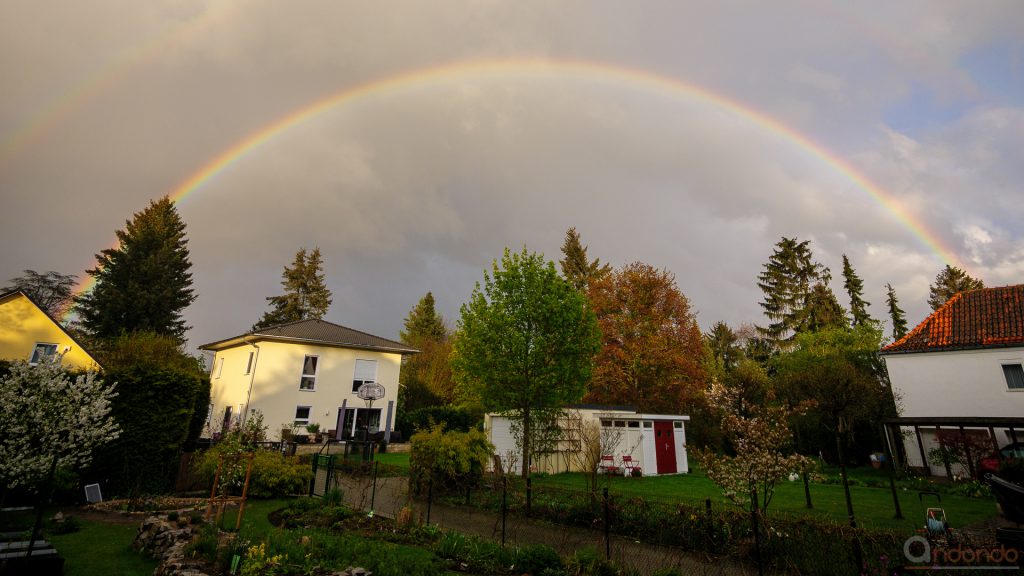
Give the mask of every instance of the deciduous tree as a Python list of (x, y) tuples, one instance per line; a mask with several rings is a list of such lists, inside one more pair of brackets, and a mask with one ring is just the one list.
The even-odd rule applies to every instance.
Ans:
[(563, 275), (577, 290), (585, 292), (590, 283), (601, 278), (612, 270), (609, 264), (601, 264), (599, 259), (590, 260), (587, 255), (587, 248), (581, 244), (579, 235), (575, 228), (568, 228), (561, 250), (564, 257), (559, 261)]
[(331, 291), (327, 288), (323, 271), (321, 254), (318, 247), (308, 253), (305, 248), (299, 248), (291, 267), (285, 266), (281, 283), (284, 288), (284, 294), (265, 298), (272, 306), (253, 327), (253, 331), (285, 323), (311, 319), (320, 319), (325, 315), (332, 301)]
[(180, 313), (197, 298), (192, 289), (191, 267), (184, 224), (172, 201), (166, 196), (133, 216), (124, 229), (116, 231), (119, 244), (96, 255), (97, 266), (87, 271), (97, 282), (92, 290), (78, 299), (77, 310), (87, 331), (96, 338), (110, 338), (125, 332), (148, 331), (169, 335), (182, 342), (187, 328)]
[(964, 270), (947, 264), (937, 275), (935, 280), (930, 286), (928, 303), (934, 311), (941, 307), (951, 298), (959, 292), (984, 288), (984, 283), (980, 279), (976, 279), (967, 274)]
[(702, 336), (687, 298), (678, 290), (673, 274), (637, 261), (611, 273), (592, 284), (588, 293), (591, 306), (597, 317), (602, 336), (602, 345), (595, 361), (594, 377), (587, 395), (588, 401), (610, 404), (630, 404), (642, 411), (676, 413), (689, 408), (700, 397), (706, 378), (702, 362), (703, 354)]
[(0, 293), (20, 290), (30, 297), (37, 305), (53, 317), (59, 319), (70, 309), (74, 302), (73, 290), (77, 280), (77, 275), (65, 274), (54, 271), (39, 273), (33, 270), (24, 270), (23, 275), (9, 280), (10, 284), (6, 287), (0, 289)]
[(92, 372), (71, 376), (63, 368), (58, 360), (53, 362), (43, 362), (33, 367), (23, 360), (11, 363), (9, 373), (0, 379), (0, 482), (5, 488), (34, 487), (44, 480), (53, 467), (77, 470), (89, 464), (95, 450), (118, 437), (120, 428), (111, 416), (111, 401), (115, 397), (114, 386), (101, 380)]
[(599, 345), (599, 334), (596, 321), (583, 296), (556, 272), (553, 263), (525, 249), (518, 254), (506, 249), (500, 264), (495, 260), (490, 274), (485, 273), (483, 285), (477, 284), (467, 303), (463, 305), (454, 344), (452, 363), (457, 383), (481, 401), (487, 409), (508, 413), (521, 428), (522, 474), (527, 475), (536, 437), (543, 436), (543, 430), (537, 430), (538, 422), (554, 422), (554, 415), (564, 404), (580, 401), (590, 376), (593, 356)]

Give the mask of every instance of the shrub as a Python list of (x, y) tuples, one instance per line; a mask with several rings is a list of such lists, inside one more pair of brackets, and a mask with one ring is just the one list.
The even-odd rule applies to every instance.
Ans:
[(404, 438), (409, 438), (417, 432), (428, 430), (439, 424), (443, 424), (446, 430), (465, 432), (479, 427), (483, 420), (482, 414), (478, 411), (463, 407), (445, 406), (431, 406), (400, 413), (400, 420), (397, 425)]
[[(274, 498), (306, 492), (312, 475), (311, 468), (294, 457), (285, 456), (275, 451), (257, 450), (253, 453), (253, 464), (248, 493), (249, 498)], [(221, 456), (232, 454), (244, 454), (236, 436), (232, 435), (203, 454), (197, 461), (195, 468), (195, 474), (212, 485)], [(223, 488), (230, 490), (232, 494), (240, 494), (245, 477), (247, 462), (245, 456), (234, 460), (225, 458), (225, 469), (222, 469), (220, 483)]]
[(514, 550), (514, 559), (513, 570), (515, 574), (529, 574), (533, 576), (539, 576), (546, 572), (565, 573), (561, 557), (553, 548), (543, 545), (526, 545)]
[(434, 490), (442, 492), (449, 491), (460, 493), (468, 486), (478, 486), (493, 448), (481, 431), (473, 430), (466, 432), (445, 432), (443, 425), (438, 424), (427, 430), (416, 433), (411, 439), (410, 472), (410, 489), (416, 494), (424, 493), (427, 489), (428, 483), (433, 480)]
[(1001, 462), (999, 466), (997, 476), (1008, 481), (1019, 485), (1024, 486), (1024, 459), (1020, 458), (1011, 458)]

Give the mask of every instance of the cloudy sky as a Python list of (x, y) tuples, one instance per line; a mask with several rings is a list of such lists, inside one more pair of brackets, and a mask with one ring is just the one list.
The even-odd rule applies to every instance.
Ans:
[(705, 329), (715, 322), (762, 322), (756, 276), (781, 236), (810, 239), (816, 259), (831, 268), (841, 300), (841, 255), (847, 253), (861, 277), (875, 316), (884, 317), (885, 284), (891, 282), (912, 324), (925, 318), (928, 285), (946, 262), (962, 266), (991, 286), (1024, 283), (1024, 4), (1018, 1), (778, 2), (420, 2), (133, 0), (65, 1), (0, 0), (0, 282), (29, 269), (83, 274), (127, 220), (153, 199), (172, 194), (187, 225), (198, 299), (186, 312), (192, 346), (242, 333), (266, 310), (265, 297), (280, 293), (281, 270), (299, 248), (320, 246), (334, 302), (326, 319), (395, 339), (410, 307), (431, 290), (450, 325), (485, 268), (508, 247), (542, 252), (555, 261), (567, 227), (577, 227), (591, 255), (618, 266), (638, 260), (672, 271)]

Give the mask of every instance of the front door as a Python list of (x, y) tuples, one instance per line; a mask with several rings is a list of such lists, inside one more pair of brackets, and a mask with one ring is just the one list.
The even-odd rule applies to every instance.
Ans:
[(655, 446), (657, 469), (657, 474), (672, 474), (677, 472), (674, 436), (673, 429), (671, 421), (654, 421), (655, 441)]

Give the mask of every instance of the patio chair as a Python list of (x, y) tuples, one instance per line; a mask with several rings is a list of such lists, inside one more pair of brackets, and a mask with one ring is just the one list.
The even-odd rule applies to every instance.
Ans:
[(618, 473), (620, 469), (615, 463), (614, 457), (611, 455), (602, 455), (598, 470), (599, 473), (612, 474)]
[(622, 460), (623, 474), (626, 476), (630, 476), (634, 475), (634, 472), (640, 472), (641, 468), (631, 455), (623, 455)]

